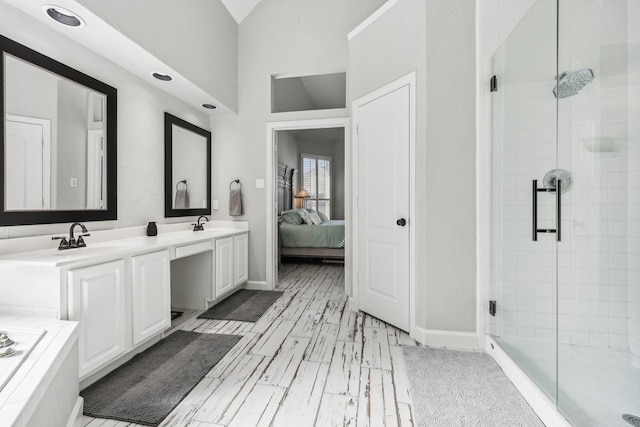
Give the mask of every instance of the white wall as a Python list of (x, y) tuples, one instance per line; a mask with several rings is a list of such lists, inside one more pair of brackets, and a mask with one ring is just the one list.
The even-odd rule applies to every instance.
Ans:
[(238, 106), (237, 95), (237, 41), (238, 29), (237, 25), (220, 0), (190, 0), (187, 4), (170, 0), (108, 0), (76, 0), (81, 4), (143, 48), (174, 69), (206, 92), (214, 96), (231, 110), (236, 111)]
[(475, 196), (476, 105), (475, 100), (475, 5), (467, 0), (438, 0), (427, 2), (427, 125), (426, 180), (427, 228), (426, 275), (427, 297), (425, 307), (427, 328), (466, 331), (476, 331), (475, 217), (476, 213)]
[[(266, 190), (255, 188), (255, 180), (266, 178), (266, 122), (347, 116), (346, 110), (338, 110), (271, 114), (271, 75), (286, 73), (315, 74), (321, 72), (346, 70), (348, 58), (346, 35), (381, 5), (384, 0), (336, 0), (314, 1), (286, 0), (263, 0), (243, 21), (239, 28), (239, 68), (238, 72), (239, 94), (239, 114), (232, 116), (218, 116), (211, 119), (213, 134), (213, 156), (216, 166), (213, 171), (213, 189), (214, 199), (219, 199), (221, 208), (212, 215), (217, 219), (238, 219), (250, 221), (251, 229), (249, 246), (249, 269), (251, 281), (266, 281), (266, 206)], [(237, 178), (246, 184), (243, 188), (245, 215), (241, 217), (228, 217), (228, 183)]]
[[(118, 89), (118, 220), (87, 223), (89, 231), (96, 230), (145, 225), (148, 221), (169, 222), (182, 222), (185, 218), (164, 220), (164, 115), (166, 111), (206, 129), (210, 127), (207, 117), (160, 90), (153, 87), (119, 67), (52, 30), (4, 3), (0, 3), (0, 26), (3, 35), (98, 79)], [(0, 238), (64, 233), (68, 231), (69, 224), (52, 224), (29, 226), (0, 227)]]

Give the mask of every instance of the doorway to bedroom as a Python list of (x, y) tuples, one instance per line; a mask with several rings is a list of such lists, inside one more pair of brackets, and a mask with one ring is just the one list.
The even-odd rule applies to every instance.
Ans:
[[(350, 272), (350, 225), (348, 220), (350, 213), (348, 175), (347, 168), (348, 118), (272, 123), (268, 124), (268, 181), (269, 185), (267, 205), (267, 244), (269, 250), (267, 256), (267, 278), (277, 287), (279, 266), (295, 263), (335, 263), (344, 264), (346, 270)], [(345, 282), (346, 289), (350, 289), (350, 283)]]

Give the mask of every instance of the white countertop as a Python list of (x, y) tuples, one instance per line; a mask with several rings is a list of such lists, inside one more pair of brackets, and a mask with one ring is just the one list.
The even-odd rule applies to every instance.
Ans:
[[(77, 322), (18, 316), (0, 316), (0, 329), (5, 330), (17, 328), (46, 331), (21, 364), (12, 377), (0, 391), (0, 424), (8, 426), (23, 424), (19, 421), (28, 420), (37, 406), (40, 396), (49, 385), (66, 356), (72, 348), (78, 337)], [(7, 364), (12, 358), (6, 358)], [(4, 360), (0, 359), (0, 364)]]
[(59, 250), (55, 247), (46, 249), (11, 254), (0, 256), (0, 263), (27, 263), (57, 267), (81, 261), (92, 261), (101, 262), (141, 253), (146, 253), (166, 249), (170, 247), (176, 247), (208, 240), (240, 234), (248, 232), (248, 229), (238, 228), (208, 228), (203, 231), (184, 230), (161, 233), (154, 237), (143, 236), (114, 240), (110, 240), (92, 243), (90, 237), (85, 238), (88, 247)]

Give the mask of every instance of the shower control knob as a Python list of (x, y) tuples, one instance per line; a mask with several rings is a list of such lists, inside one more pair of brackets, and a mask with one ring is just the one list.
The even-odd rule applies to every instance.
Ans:
[(401, 218), (396, 221), (396, 223), (399, 227), (400, 226), (404, 227), (405, 226), (407, 222), (405, 218)]

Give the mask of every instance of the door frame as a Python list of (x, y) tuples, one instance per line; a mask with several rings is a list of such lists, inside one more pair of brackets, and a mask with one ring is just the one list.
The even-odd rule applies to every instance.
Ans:
[(349, 295), (348, 291), (352, 286), (350, 270), (352, 265), (352, 253), (350, 249), (353, 241), (351, 232), (352, 226), (352, 180), (351, 167), (352, 163), (351, 156), (351, 140), (350, 121), (348, 117), (337, 117), (339, 118), (315, 119), (274, 122), (268, 122), (266, 128), (267, 161), (266, 168), (266, 273), (266, 289), (274, 289), (278, 284), (277, 251), (277, 225), (275, 220), (277, 216), (277, 190), (275, 185), (278, 158), (276, 133), (280, 131), (329, 128), (343, 128), (345, 140), (345, 248), (345, 292)]
[(6, 120), (18, 123), (23, 123), (41, 126), (43, 133), (42, 149), (43, 159), (42, 169), (43, 177), (42, 183), (43, 201), (43, 209), (51, 209), (51, 124), (50, 120), (27, 116), (16, 115), (8, 113), (6, 115)]
[[(358, 111), (360, 107), (376, 99), (388, 94), (405, 86), (409, 86), (409, 118), (410, 122), (409, 141), (409, 250), (409, 335), (415, 338), (416, 330), (416, 305), (415, 254), (416, 234), (413, 222), (416, 217), (415, 199), (416, 195), (415, 186), (415, 176), (416, 167), (415, 163), (416, 143), (416, 73), (415, 71), (374, 91), (352, 102), (352, 123), (353, 121), (351, 144), (352, 151), (351, 156), (352, 160), (352, 195), (353, 213), (352, 242), (359, 242), (360, 233), (357, 219), (359, 215), (359, 159), (358, 152), (359, 148), (358, 133)], [(353, 245), (353, 264), (351, 280), (353, 284), (352, 307), (357, 310), (359, 309), (359, 274), (361, 267), (359, 263), (359, 249), (357, 245)]]

